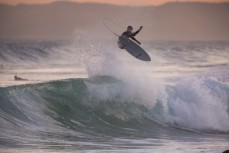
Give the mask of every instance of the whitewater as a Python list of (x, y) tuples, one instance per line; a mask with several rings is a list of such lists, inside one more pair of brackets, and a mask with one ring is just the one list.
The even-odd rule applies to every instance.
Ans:
[[(91, 40), (80, 32), (72, 42), (56, 41), (0, 41), (0, 152), (70, 152), (148, 152), (173, 152), (180, 153), (187, 152), (191, 153), (208, 152), (217, 153), (229, 149), (229, 43), (221, 42), (143, 42), (144, 48), (151, 56), (152, 62), (143, 62), (136, 59), (123, 50), (118, 48), (115, 40), (97, 41)], [(27, 80), (14, 80), (15, 75)]]

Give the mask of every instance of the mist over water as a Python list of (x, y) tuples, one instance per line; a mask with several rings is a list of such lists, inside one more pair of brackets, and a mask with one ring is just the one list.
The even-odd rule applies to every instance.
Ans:
[[(0, 46), (1, 82), (0, 94), (1, 110), (0, 122), (2, 123), (0, 133), (1, 148), (20, 148), (42, 151), (44, 149), (51, 151), (62, 150), (67, 153), (75, 150), (126, 151), (134, 151), (151, 152), (176, 151), (180, 149), (184, 152), (221, 152), (228, 148), (229, 130), (229, 88), (228, 84), (229, 64), (229, 45), (225, 43), (167, 43), (143, 42), (143, 48), (151, 55), (152, 62), (143, 62), (136, 59), (123, 50), (118, 49), (115, 37), (113, 41), (108, 40), (100, 41), (90, 40), (86, 34), (78, 31), (75, 35), (74, 41), (70, 43), (62, 42), (2, 42)], [(28, 81), (13, 81), (13, 75), (28, 79)]]

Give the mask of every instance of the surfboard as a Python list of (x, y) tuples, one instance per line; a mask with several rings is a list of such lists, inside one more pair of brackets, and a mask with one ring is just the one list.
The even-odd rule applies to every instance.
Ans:
[(123, 49), (124, 49), (130, 54), (136, 58), (143, 61), (151, 61), (151, 59), (149, 55), (138, 45), (134, 42), (128, 38), (123, 36), (119, 37), (119, 42), (123, 45)]

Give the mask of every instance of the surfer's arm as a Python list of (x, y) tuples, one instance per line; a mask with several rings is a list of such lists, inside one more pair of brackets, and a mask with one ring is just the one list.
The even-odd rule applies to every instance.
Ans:
[(137, 42), (140, 46), (141, 44), (135, 37), (131, 36), (130, 37), (130, 38)]
[(140, 32), (143, 27), (142, 25), (139, 29), (140, 30), (135, 31), (137, 32), (131, 33), (131, 36), (135, 36), (136, 35)]

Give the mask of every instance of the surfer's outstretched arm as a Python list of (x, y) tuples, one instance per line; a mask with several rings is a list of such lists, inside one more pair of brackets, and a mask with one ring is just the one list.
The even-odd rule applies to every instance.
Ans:
[(144, 27), (142, 26), (139, 28), (140, 29), (135, 32), (130, 34), (132, 35), (129, 37), (137, 35), (142, 29)]

